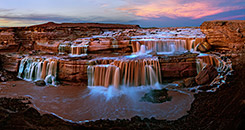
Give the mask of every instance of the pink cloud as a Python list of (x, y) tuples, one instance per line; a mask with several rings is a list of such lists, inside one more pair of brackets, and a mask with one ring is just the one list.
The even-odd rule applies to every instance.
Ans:
[(194, 19), (202, 18), (203, 17), (217, 14), (228, 11), (235, 10), (243, 8), (243, 7), (238, 6), (234, 6), (227, 4), (230, 6), (219, 6), (220, 3), (222, 3), (222, 2), (218, 2), (214, 0), (200, 1), (196, 1), (192, 2), (191, 0), (187, 2), (183, 0), (170, 0), (166, 1), (158, 0), (154, 0), (156, 1), (149, 2), (149, 1), (145, 4), (135, 5), (129, 6), (131, 5), (124, 6), (126, 7), (119, 8), (119, 10), (126, 11), (135, 15), (138, 16), (146, 17), (151, 18), (158, 18), (164, 16), (172, 18), (183, 17), (188, 17)]

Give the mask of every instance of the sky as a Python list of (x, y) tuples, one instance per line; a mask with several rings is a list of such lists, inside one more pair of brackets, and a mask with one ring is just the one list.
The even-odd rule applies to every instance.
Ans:
[(55, 22), (59, 23), (68, 22), (77, 23), (86, 22), (107, 23), (136, 24), (142, 27), (169, 27), (192, 26), (200, 26), (203, 21), (212, 20), (245, 20), (245, 0), (0, 0), (0, 27), (11, 26), (27, 26), (49, 22)]

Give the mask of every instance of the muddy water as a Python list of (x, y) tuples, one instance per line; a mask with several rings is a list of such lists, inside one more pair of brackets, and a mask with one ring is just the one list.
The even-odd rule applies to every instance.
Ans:
[[(172, 101), (166, 102), (160, 104), (156, 104), (144, 102), (139, 101), (144, 94), (151, 89), (148, 87), (134, 87), (126, 88), (122, 87), (120, 91), (112, 87), (107, 88), (103, 87), (82, 87), (81, 85), (50, 87), (40, 87), (36, 86), (32, 83), (24, 81), (12, 81), (10, 82), (4, 82), (0, 83), (0, 96), (3, 97), (3, 96), (12, 97), (25, 96), (30, 97), (33, 104), (41, 113), (53, 113), (65, 119), (77, 122), (82, 121), (104, 119), (114, 119), (118, 118), (123, 119), (127, 119), (132, 117), (136, 115), (149, 118), (154, 117), (158, 119), (165, 119), (172, 120), (177, 119), (187, 114), (187, 111), (191, 108), (191, 104), (194, 99), (193, 95), (189, 93), (182, 93), (175, 91), (168, 91), (169, 95), (172, 96)], [(13, 88), (13, 83), (15, 85)]]

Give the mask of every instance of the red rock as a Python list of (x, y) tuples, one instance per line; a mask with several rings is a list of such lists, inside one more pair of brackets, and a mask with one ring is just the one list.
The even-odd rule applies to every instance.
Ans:
[(235, 50), (238, 49), (240, 49), (244, 46), (240, 46), (244, 44), (245, 39), (244, 34), (245, 36), (245, 21), (243, 20), (227, 20), (225, 21), (207, 21), (203, 22), (200, 28), (203, 33), (206, 34), (207, 40), (207, 42), (211, 44), (215, 49), (222, 49), (227, 48)]
[(197, 47), (197, 51), (204, 52), (206, 52), (210, 50), (211, 49), (211, 45), (209, 43), (205, 42), (203, 42), (199, 43), (196, 47)]
[(195, 77), (192, 77), (184, 79), (184, 82), (183, 80), (185, 87), (193, 87), (195, 83)]
[(199, 85), (210, 83), (218, 74), (217, 70), (211, 65), (207, 65), (203, 70), (199, 72), (199, 73), (195, 78), (196, 83)]
[(70, 60), (59, 60), (59, 64), (58, 79), (61, 81), (76, 81), (74, 82), (81, 81), (87, 81), (87, 72), (88, 60), (68, 61)]
[(21, 58), (17, 55), (0, 55), (1, 60), (3, 61), (2, 64), (3, 69), (8, 71), (11, 72), (18, 72), (18, 68)]
[(167, 63), (160, 63), (161, 65), (161, 69), (162, 77), (178, 77), (176, 78), (185, 77), (196, 76), (196, 63), (195, 61), (193, 62), (183, 62)]

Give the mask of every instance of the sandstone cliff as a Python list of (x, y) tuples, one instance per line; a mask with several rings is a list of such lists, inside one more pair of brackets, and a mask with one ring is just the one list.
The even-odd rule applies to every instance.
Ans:
[(208, 43), (210, 43), (214, 49), (229, 50), (242, 50), (240, 49), (244, 48), (245, 40), (245, 20), (230, 20), (226, 21), (207, 21), (203, 22), (200, 28), (203, 33), (206, 34), (207, 39)]
[[(43, 24), (26, 27), (6, 27), (0, 28), (0, 51), (3, 52), (15, 52), (17, 51), (22, 52), (37, 49), (49, 48), (58, 41), (69, 41), (84, 37), (89, 37), (94, 35), (98, 35), (104, 32), (105, 31), (116, 29), (136, 29), (141, 28), (137, 25), (133, 25), (113, 24), (89, 23), (63, 23), (59, 24), (51, 22)], [(41, 46), (36, 43), (40, 43), (44, 45)], [(50, 49), (52, 50), (48, 50), (48, 51), (52, 51), (55, 49)], [(54, 50), (58, 50), (57, 48)], [(54, 47), (52, 48), (55, 48), (55, 44)]]

